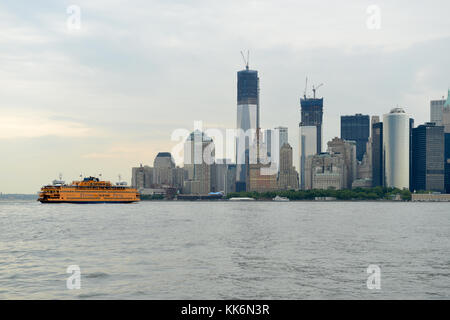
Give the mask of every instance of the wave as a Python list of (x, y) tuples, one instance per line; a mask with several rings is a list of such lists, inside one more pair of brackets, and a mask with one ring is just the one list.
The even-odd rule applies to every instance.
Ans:
[(109, 274), (102, 272), (95, 272), (93, 273), (92, 273), (84, 275), (84, 277), (89, 278), (105, 278), (109, 276)]

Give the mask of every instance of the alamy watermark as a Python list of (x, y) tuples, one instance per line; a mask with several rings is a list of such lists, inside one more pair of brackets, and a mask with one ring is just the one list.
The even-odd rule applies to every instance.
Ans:
[(367, 274), (368, 272), (369, 276), (367, 280), (367, 288), (370, 290), (380, 290), (381, 288), (381, 268), (377, 265), (371, 264), (373, 265), (369, 265), (367, 269)]
[(71, 290), (78, 289), (76, 290), (81, 289), (81, 271), (79, 266), (77, 265), (71, 265), (67, 268), (66, 273), (72, 274), (67, 278), (66, 283), (66, 285), (67, 289)]
[(179, 142), (172, 148), (171, 153), (176, 163), (184, 162), (184, 165), (199, 164), (213, 164), (216, 159), (235, 159), (236, 165), (255, 164), (260, 164), (264, 165), (261, 169), (261, 175), (267, 175), (276, 174), (278, 171), (280, 145), (280, 135), (278, 130), (270, 130), (270, 141), (262, 130), (251, 128), (247, 130), (239, 129), (225, 129), (209, 128), (204, 130), (202, 121), (194, 121), (194, 132), (185, 128), (179, 128), (174, 130), (171, 135), (171, 140)]
[(366, 12), (368, 15), (366, 22), (366, 25), (369, 30), (377, 30), (381, 29), (381, 8), (377, 5), (371, 5), (367, 7)]
[(70, 31), (77, 31), (81, 29), (81, 9), (79, 6), (75, 5), (71, 5), (67, 7), (66, 12), (68, 16), (66, 22), (67, 29)]

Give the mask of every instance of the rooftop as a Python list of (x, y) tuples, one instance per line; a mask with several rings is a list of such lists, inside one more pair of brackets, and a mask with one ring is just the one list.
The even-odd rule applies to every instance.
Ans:
[[(209, 137), (203, 132), (199, 130), (195, 130), (195, 131), (191, 133), (187, 139), (187, 141), (192, 141), (192, 140), (196, 141), (197, 140), (207, 142), (211, 141), (213, 140)], [(196, 137), (198, 138), (195, 138)]]
[(404, 114), (405, 112), (403, 108), (397, 107), (392, 109), (391, 109), (390, 113), (392, 114), (397, 113), (402, 113)]
[(157, 155), (157, 157), (166, 157), (170, 158), (172, 157), (170, 152), (159, 152)]

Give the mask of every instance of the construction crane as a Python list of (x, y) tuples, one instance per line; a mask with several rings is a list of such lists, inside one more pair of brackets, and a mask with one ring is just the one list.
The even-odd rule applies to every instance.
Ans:
[(317, 85), (319, 86), (314, 86), (313, 84), (313, 90), (312, 88), (313, 93), (313, 97), (315, 100), (316, 96), (316, 90), (320, 88), (320, 87), (324, 85), (322, 82), (321, 84)]
[(246, 70), (249, 70), (249, 49), (247, 52), (247, 60), (245, 57), (243, 51), (241, 51), (242, 59), (243, 57), (244, 64), (246, 68)]
[(306, 80), (304, 94), (304, 99), (306, 99), (306, 95), (307, 89), (308, 78), (306, 76)]

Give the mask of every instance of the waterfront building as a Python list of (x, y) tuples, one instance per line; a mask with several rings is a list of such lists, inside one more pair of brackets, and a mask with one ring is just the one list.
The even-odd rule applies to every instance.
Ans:
[(366, 185), (369, 181), (373, 184), (372, 180), (373, 174), (373, 154), (372, 150), (373, 146), (373, 124), (380, 122), (379, 116), (372, 116), (371, 118), (370, 127), (369, 132), (370, 130), (370, 135), (366, 144), (366, 151), (361, 161), (357, 165), (357, 179), (364, 179), (363, 185)]
[(176, 168), (170, 153), (162, 153), (158, 154), (154, 162), (155, 167), (144, 166), (141, 163), (140, 167), (132, 167), (132, 174), (131, 185), (138, 190), (142, 194), (152, 194), (152, 190), (161, 189), (173, 188), (180, 191), (183, 187), (184, 177), (185, 172), (183, 168), (177, 167)]
[(413, 192), (411, 201), (414, 202), (450, 202), (450, 194), (442, 194), (435, 193), (427, 194), (429, 193), (420, 194), (414, 193)]
[(416, 191), (422, 190), (444, 192), (444, 145), (444, 135), (443, 126), (436, 126), (434, 122), (421, 125), (413, 129), (413, 145), (412, 177), (413, 177), (412, 189)]
[(450, 133), (445, 133), (445, 176), (444, 180), (445, 188), (446, 193), (450, 193)]
[(131, 185), (132, 187), (137, 189), (138, 190), (146, 188), (151, 188), (153, 183), (153, 168), (152, 168), (148, 166), (143, 166), (142, 164), (138, 167), (133, 167), (132, 170), (132, 174)]
[[(267, 146), (265, 142), (261, 139), (259, 143), (260, 144), (255, 143), (250, 146), (249, 153), (249, 164), (253, 164), (260, 163), (264, 164), (273, 163), (276, 167), (278, 171), (279, 159), (279, 151), (278, 149), (272, 150), (271, 157), (269, 158), (267, 154), (268, 154)], [(273, 142), (271, 146), (274, 146)]]
[(169, 186), (173, 185), (173, 170), (175, 167), (175, 163), (170, 152), (159, 152), (154, 160), (153, 169), (153, 185), (160, 187), (161, 186)]
[(372, 124), (372, 183), (373, 187), (379, 186), (383, 186), (383, 180), (384, 182), (383, 175), (383, 122), (377, 122)]
[(323, 98), (316, 98), (316, 88), (312, 88), (314, 94), (312, 98), (306, 96), (306, 90), (304, 96), (300, 98), (301, 116), (301, 120), (299, 124), (299, 179), (300, 189), (307, 189), (306, 182), (307, 178), (306, 173), (306, 163), (309, 156), (320, 154), (322, 151), (322, 141), (323, 131), (322, 127), (323, 115)]
[[(286, 143), (288, 143), (288, 128), (280, 126), (273, 129), (269, 129), (264, 131), (264, 140), (265, 146), (260, 145), (260, 162), (265, 163), (272, 162), (277, 164), (277, 168), (279, 168), (279, 160), (281, 147)], [(268, 158), (266, 159), (263, 158), (267, 155)]]
[(171, 186), (178, 190), (182, 190), (183, 186), (184, 186), (185, 172), (184, 168), (178, 167), (171, 169), (171, 173), (172, 181)]
[(214, 166), (214, 170), (215, 180), (213, 184), (214, 186), (212, 191), (217, 192), (223, 191), (225, 195), (231, 192), (234, 192), (235, 186), (236, 173), (235, 171), (236, 165), (231, 163), (231, 159), (216, 159)]
[(374, 136), (373, 135), (373, 125), (380, 122), (380, 117), (378, 116), (372, 116), (371, 119), (370, 133), (370, 137)]
[(236, 164), (230, 164), (228, 165), (227, 166), (227, 173), (226, 178), (225, 193), (227, 194), (232, 192), (236, 192)]
[(344, 174), (345, 163), (343, 154), (320, 153), (307, 158), (305, 168), (305, 190), (316, 189), (333, 189), (338, 190), (346, 188)]
[(331, 154), (340, 154), (343, 156), (344, 164), (343, 174), (344, 178), (343, 184), (344, 188), (351, 189), (353, 181), (357, 179), (357, 170), (356, 147), (356, 141), (349, 141), (341, 139), (335, 137), (333, 140), (328, 142), (328, 152)]
[(359, 179), (368, 179), (372, 182), (372, 166), (371, 159), (372, 155), (371, 148), (371, 143), (368, 142), (368, 146), (366, 148), (366, 153), (363, 158), (361, 162), (357, 162), (357, 173), (356, 178)]
[(185, 143), (184, 150), (184, 160), (185, 178), (183, 192), (184, 193), (206, 194), (210, 192), (212, 187), (214, 156), (215, 158), (214, 145), (213, 140), (201, 131), (197, 130), (190, 134)]
[(372, 186), (372, 179), (365, 178), (361, 178), (361, 179), (354, 180), (352, 184), (352, 189), (357, 188), (371, 188)]
[(443, 98), (444, 99), (436, 100), (431, 100), (430, 103), (430, 122), (434, 122), (437, 126), (442, 126), (443, 116), (443, 111), (446, 100)]
[(205, 189), (202, 185), (201, 181), (197, 180), (186, 180), (185, 179), (184, 184), (182, 191), (183, 194), (206, 194), (210, 192), (209, 191), (205, 193)]
[(274, 129), (278, 132), (278, 149), (279, 147), (280, 151), (284, 144), (288, 144), (288, 129), (289, 128), (280, 126)]
[(298, 181), (298, 175), (293, 165), (293, 153), (292, 148), (287, 142), (281, 147), (280, 154), (280, 161), (278, 181), (278, 185), (279, 189), (285, 190), (298, 189), (299, 184)]
[(273, 135), (273, 130), (269, 129), (265, 130), (264, 131), (264, 143), (266, 144), (267, 150), (267, 155), (270, 159), (272, 151), (271, 149), (272, 147), (272, 142), (274, 134)]
[(317, 126), (301, 126), (300, 124), (299, 131), (299, 179), (300, 189), (304, 190), (306, 187), (305, 183), (306, 179), (305, 173), (306, 167), (306, 161), (308, 157), (317, 154)]
[(444, 132), (446, 133), (450, 133), (450, 90), (449, 88), (447, 100), (445, 101), (443, 109), (442, 122), (443, 127), (444, 125)]
[(409, 120), (409, 189), (412, 193), (413, 189), (413, 142), (413, 134), (414, 124), (414, 120), (415, 119), (411, 118)]
[(444, 106), (443, 113), (443, 119), (442, 124), (444, 127), (444, 132), (446, 133), (450, 133), (450, 105), (445, 107)]
[(370, 135), (370, 119), (369, 115), (356, 114), (354, 115), (349, 115), (341, 116), (341, 139), (347, 140), (351, 140), (356, 142), (356, 157), (358, 161), (362, 161), (363, 157), (366, 152), (367, 143)]
[(400, 189), (409, 188), (410, 176), (410, 121), (409, 117), (402, 108), (398, 108), (391, 109), (390, 113), (383, 115), (383, 136), (384, 186), (389, 187), (395, 187)]
[(245, 191), (248, 178), (249, 155), (250, 147), (255, 141), (257, 128), (260, 128), (259, 123), (259, 82), (258, 71), (254, 70), (250, 70), (247, 61), (246, 69), (242, 70), (237, 73), (237, 130), (241, 132), (236, 139), (236, 162), (237, 166), (236, 187), (239, 191)]
[(248, 191), (253, 192), (253, 191), (258, 192), (275, 191), (278, 189), (277, 180), (277, 172), (272, 173), (269, 164), (256, 163), (258, 164), (249, 164), (249, 178)]

